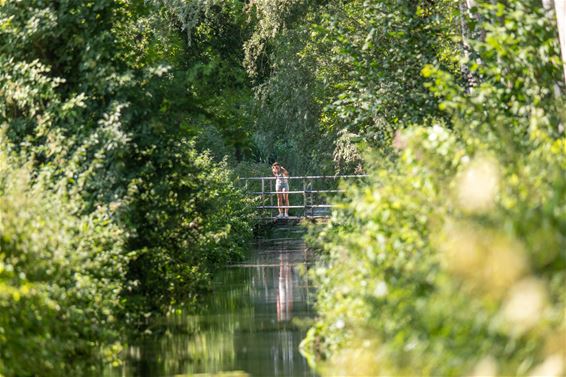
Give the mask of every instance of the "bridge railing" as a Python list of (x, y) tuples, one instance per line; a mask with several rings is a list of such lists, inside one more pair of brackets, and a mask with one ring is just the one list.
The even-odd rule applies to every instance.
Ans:
[[(289, 181), (290, 191), (288, 191), (290, 205), (281, 207), (277, 206), (277, 191), (275, 191), (275, 177), (250, 177), (240, 178), (248, 195), (254, 196), (259, 199), (259, 203), (256, 207), (262, 220), (274, 220), (279, 208), (295, 209), (299, 210), (297, 215), (289, 218), (301, 219), (301, 217), (308, 218), (324, 218), (329, 216), (332, 205), (324, 201), (325, 197), (345, 191), (337, 188), (338, 181), (345, 180), (355, 180), (367, 177), (367, 175), (335, 175), (331, 176), (292, 176), (288, 177)], [(322, 188), (315, 188), (315, 183), (322, 183)], [(297, 185), (301, 187), (303, 189), (297, 189)]]

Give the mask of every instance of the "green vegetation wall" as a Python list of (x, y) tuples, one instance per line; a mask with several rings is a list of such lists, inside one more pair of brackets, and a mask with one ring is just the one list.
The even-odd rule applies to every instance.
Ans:
[[(418, 108), (404, 107), (403, 129), (390, 143), (390, 158), (383, 159), (383, 151), (367, 153), (365, 161), (369, 182), (350, 189), (330, 223), (317, 237), (324, 250), (323, 261), (312, 275), (319, 284), (318, 318), (302, 347), (321, 368), (322, 375), (502, 375), (560, 375), (565, 372), (566, 306), (566, 219), (565, 194), (566, 142), (563, 123), (563, 80), (556, 26), (539, 1), (522, 0), (511, 2), (479, 2), (477, 7), (453, 15), (461, 18), (464, 33), (453, 35), (463, 46), (458, 62), (442, 67), (442, 55), (421, 66), (416, 82), (424, 82), (428, 91)], [(401, 45), (388, 51), (400, 61), (410, 56)], [(395, 93), (396, 81), (383, 81), (386, 97)], [(417, 18), (435, 8), (422, 3), (412, 16)], [(395, 112), (399, 107), (394, 103), (383, 102), (382, 112)], [(428, 112), (430, 121), (418, 117)], [(387, 1), (372, 1), (378, 7)]]
[(8, 141), (2, 136), (3, 149), (0, 154), (0, 373), (4, 376), (25, 376), (96, 375), (96, 364), (113, 362), (121, 347), (117, 340), (120, 333), (117, 318), (121, 305), (120, 293), (124, 289), (127, 255), (124, 251), (123, 231), (112, 222), (107, 207), (100, 206), (94, 211), (82, 214), (81, 201), (75, 194), (68, 194), (63, 184), (53, 184), (49, 172), (33, 170), (31, 166), (11, 157), (4, 149)]
[(368, 147), (377, 148), (387, 156), (394, 130), (416, 123), (427, 122), (432, 117), (441, 117), (436, 100), (423, 85), (425, 81), (419, 72), (426, 63), (436, 63), (450, 71), (458, 71), (457, 56), (460, 47), (453, 40), (460, 32), (460, 24), (456, 17), (457, 5), (452, 1), (308, 1), (275, 0), (266, 2), (254, 2), (250, 13), (256, 19), (253, 33), (245, 45), (247, 69), (254, 80), (258, 113), (254, 136), (262, 153), (280, 160), (293, 171), (331, 174), (336, 172), (350, 173), (363, 171), (363, 151)]
[(136, 321), (155, 311), (161, 312), (182, 301), (189, 304), (207, 287), (213, 269), (239, 257), (251, 230), (248, 204), (234, 185), (231, 162), (246, 155), (247, 137), (241, 129), (247, 116), (245, 109), (250, 97), (237, 43), (232, 46), (227, 38), (244, 33), (237, 7), (195, 8), (190, 34), (171, 3), (106, 0), (25, 1), (0, 1), (0, 123), (3, 135), (1, 144), (0, 231), (0, 374), (8, 376), (97, 374), (95, 366), (114, 357), (119, 348), (113, 345), (119, 333), (116, 316)]
[(250, 205), (234, 185), (233, 172), (250, 175), (269, 174), (269, 163), (276, 158), (294, 174), (369, 173), (368, 183), (350, 189), (331, 223), (318, 237), (325, 251), (324, 265), (317, 269), (319, 318), (303, 347), (314, 358), (328, 358), (334, 368), (348, 374), (363, 365), (365, 374), (513, 374), (562, 373), (566, 364), (559, 342), (564, 336), (565, 249), (563, 83), (554, 16), (543, 9), (541, 0), (480, 1), (471, 9), (468, 1), (332, 0), (328, 1), (112, 0), (0, 1), (0, 307), (0, 375), (96, 374), (98, 361), (111, 362), (118, 351), (119, 317), (132, 322), (180, 303), (194, 303), (217, 267), (239, 257), (250, 232)]

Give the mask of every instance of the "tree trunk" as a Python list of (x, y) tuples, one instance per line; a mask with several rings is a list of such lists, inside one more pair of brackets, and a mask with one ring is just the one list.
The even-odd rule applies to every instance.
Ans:
[(546, 11), (550, 11), (553, 10), (554, 6), (554, 1), (552, 0), (542, 0), (543, 6), (543, 7)]
[[(566, 0), (554, 0), (557, 20), (560, 39), (560, 42), (562, 54), (562, 58), (563, 62), (566, 62)], [(566, 64), (563, 63), (564, 68), (565, 82), (566, 80)]]
[(467, 21), (468, 16), (476, 17), (470, 14), (471, 8), (475, 6), (475, 0), (464, 0), (459, 3), (460, 13), (460, 21), (462, 42), (461, 43), (462, 52), (466, 58), (467, 62), (460, 67), (463, 78), (466, 83), (466, 88), (469, 92), (477, 83), (477, 81), (473, 74), (469, 69), (468, 65), (472, 59), (469, 41), (473, 37)]

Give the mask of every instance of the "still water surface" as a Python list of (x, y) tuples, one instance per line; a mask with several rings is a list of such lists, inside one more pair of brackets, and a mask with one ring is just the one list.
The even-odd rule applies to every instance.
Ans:
[(313, 291), (301, 272), (312, 263), (312, 255), (306, 250), (303, 240), (292, 234), (279, 232), (274, 239), (258, 241), (245, 262), (228, 268), (217, 274), (214, 284), (214, 290), (204, 301), (199, 315), (180, 314), (163, 319), (152, 333), (138, 338), (129, 348), (122, 367), (111, 372), (111, 376), (135, 377), (174, 376), (251, 376), (258, 377), (281, 376), (316, 376), (297, 349), (306, 332), (300, 322), (313, 317), (312, 305)]

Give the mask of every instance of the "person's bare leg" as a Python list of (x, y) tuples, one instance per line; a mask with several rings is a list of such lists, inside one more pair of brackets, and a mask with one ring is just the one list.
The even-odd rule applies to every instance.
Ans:
[[(283, 205), (289, 207), (289, 200), (287, 191), (286, 189), (284, 195), (283, 193), (284, 202), (285, 204)], [(289, 216), (288, 215), (289, 208), (285, 208), (285, 216)]]
[(284, 199), (283, 194), (279, 194), (278, 192), (277, 197), (277, 202), (279, 215), (282, 215), (283, 211), (283, 209), (281, 208), (284, 204), (283, 205)]

